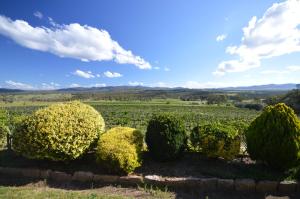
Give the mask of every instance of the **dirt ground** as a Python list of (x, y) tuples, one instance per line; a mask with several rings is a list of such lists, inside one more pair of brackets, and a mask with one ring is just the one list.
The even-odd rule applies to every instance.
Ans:
[(157, 198), (168, 199), (166, 198), (173, 199), (299, 199), (300, 195), (292, 195), (288, 196), (284, 195), (278, 196), (274, 196), (262, 194), (247, 193), (227, 192), (199, 192), (196, 190), (163, 190), (148, 186), (142, 187), (123, 187), (116, 185), (108, 185), (78, 184), (62, 184), (50, 182), (18, 178), (9, 178), (1, 176), (0, 179), (0, 186), (11, 187), (25, 188), (29, 188), (35, 191), (41, 189), (41, 190), (46, 188), (49, 190), (62, 190), (80, 192), (88, 192), (111, 195), (133, 198), (140, 198), (138, 199), (146, 198), (153, 199)]

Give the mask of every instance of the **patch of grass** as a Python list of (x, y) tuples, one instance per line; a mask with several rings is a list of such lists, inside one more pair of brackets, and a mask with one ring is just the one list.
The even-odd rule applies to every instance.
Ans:
[(72, 198), (81, 199), (129, 199), (133, 197), (127, 197), (110, 195), (98, 193), (94, 191), (70, 191), (51, 188), (43, 188), (21, 187), (6, 187), (0, 186), (0, 198), (19, 199), (43, 199), (47, 198), (56, 199), (74, 199)]

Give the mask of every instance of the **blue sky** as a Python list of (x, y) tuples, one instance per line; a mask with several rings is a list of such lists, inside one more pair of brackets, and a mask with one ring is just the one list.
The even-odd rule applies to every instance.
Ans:
[(300, 0), (277, 1), (265, 0), (222, 1), (176, 0), (148, 0), (144, 1), (134, 0), (118, 1), (114, 0), (100, 1), (62, 1), (58, 0), (46, 1), (28, 1), (2, 0), (0, 4), (0, 86), (10, 88), (33, 89), (51, 89), (76, 86), (102, 86), (135, 85), (172, 87), (203, 88), (254, 85), (274, 83), (300, 83)]

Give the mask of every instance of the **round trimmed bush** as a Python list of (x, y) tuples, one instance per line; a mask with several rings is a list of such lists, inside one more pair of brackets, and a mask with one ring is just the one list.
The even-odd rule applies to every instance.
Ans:
[(127, 173), (132, 173), (135, 169), (141, 165), (141, 154), (143, 147), (143, 136), (141, 132), (133, 128), (125, 127), (115, 127), (106, 132), (107, 133), (102, 134), (99, 140), (96, 155), (96, 159), (99, 164), (109, 170), (109, 172), (119, 173), (123, 174), (124, 173), (129, 174)]
[(190, 137), (191, 143), (194, 149), (201, 152), (208, 157), (212, 157), (214, 158), (221, 157), (227, 160), (231, 160), (235, 158), (239, 154), (240, 150), (240, 143), (241, 145), (240, 137), (238, 131), (234, 127), (217, 124), (207, 124), (209, 125), (197, 126), (192, 130)]
[(183, 121), (174, 115), (168, 114), (159, 114), (153, 116), (150, 120), (147, 127), (146, 136), (146, 142), (150, 153), (153, 158), (160, 161), (166, 161), (175, 159), (186, 149), (187, 141), (187, 136), (183, 122)]
[(95, 109), (88, 105), (75, 101), (73, 102), (55, 104), (43, 109), (37, 111), (23, 120), (17, 127), (13, 135), (13, 149), (24, 156), (33, 159), (47, 159), (55, 161), (66, 161), (76, 159), (89, 149), (91, 144), (94, 143), (99, 136), (104, 130), (104, 121), (102, 117)]
[(300, 155), (300, 123), (298, 119), (293, 110), (284, 104), (280, 103), (273, 106), (269, 106), (264, 109), (263, 113), (252, 122), (246, 132), (247, 151), (250, 155), (252, 159), (260, 160), (266, 163), (270, 166), (277, 169), (286, 169), (290, 168), (294, 166), (298, 163)]

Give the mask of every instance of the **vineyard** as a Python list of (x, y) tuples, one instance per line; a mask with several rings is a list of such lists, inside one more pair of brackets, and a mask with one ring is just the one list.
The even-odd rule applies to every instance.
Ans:
[[(151, 116), (156, 113), (174, 113), (185, 121), (186, 129), (189, 131), (198, 124), (205, 124), (215, 122), (219, 122), (223, 124), (230, 124), (242, 130), (242, 129), (250, 124), (250, 122), (260, 113), (257, 111), (238, 108), (231, 106), (204, 105), (190, 102), (186, 103), (179, 101), (163, 100), (159, 101), (144, 102), (130, 101), (123, 102), (113, 101), (86, 102), (93, 106), (96, 110), (100, 112), (105, 120), (106, 126), (106, 130), (116, 126), (127, 126), (139, 129), (143, 132), (145, 132), (147, 123)], [(7, 106), (6, 108), (13, 114), (28, 114), (42, 107), (42, 104), (26, 104), (28, 105), (16, 106)]]

